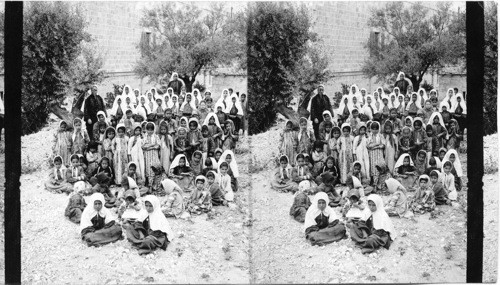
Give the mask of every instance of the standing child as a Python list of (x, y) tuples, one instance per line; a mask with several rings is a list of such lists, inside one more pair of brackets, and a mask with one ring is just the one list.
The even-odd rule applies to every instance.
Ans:
[(104, 152), (103, 146), (103, 142), (105, 138), (105, 132), (107, 128), (107, 124), (102, 122), (99, 122), (98, 126), (99, 128), (99, 135), (98, 139), (94, 141), (97, 145), (97, 152), (101, 157), (105, 155)]
[(63, 119), (59, 124), (59, 128), (54, 135), (54, 144), (52, 149), (54, 157), (60, 156), (62, 160), (62, 164), (65, 166), (70, 165), (70, 160), (72, 144), (71, 133), (67, 129), (67, 124)]
[(71, 138), (72, 138), (72, 153), (75, 154), (84, 154), (87, 145), (90, 141), (89, 135), (85, 129), (83, 129), (83, 121), (78, 118), (74, 118), (73, 123), (74, 131)]
[(222, 137), (222, 141), (221, 143), (223, 151), (228, 150), (233, 150), (236, 146), (236, 142), (237, 142), (239, 138), (237, 133), (235, 133), (234, 123), (230, 120), (226, 120), (224, 130)]
[(160, 160), (163, 167), (163, 169), (168, 170), (170, 167), (170, 163), (173, 158), (174, 151), (173, 150), (173, 142), (172, 138), (169, 133), (168, 129), (168, 125), (169, 124), (164, 121), (163, 120), (160, 124), (159, 142), (160, 146)]
[(215, 149), (215, 145), (212, 136), (210, 136), (210, 133), (207, 125), (203, 125), (201, 130), (202, 136), (202, 140), (200, 146), (200, 151), (202, 152), (203, 156), (203, 160), (205, 160), (209, 157), (213, 156), (213, 153)]
[(385, 162), (384, 154), (385, 148), (385, 143), (382, 137), (379, 132), (380, 128), (380, 124), (376, 121), (371, 123), (371, 134), (368, 138), (367, 146), (369, 157), (370, 173), (372, 181), (373, 181), (375, 185), (378, 180), (378, 172), (375, 166)]
[(114, 169), (116, 173), (115, 183), (119, 186), (121, 182), (121, 178), (126, 171), (126, 169), (128, 162), (128, 138), (125, 134), (126, 130), (125, 126), (122, 124), (117, 125), (117, 137), (114, 138), (112, 142), (113, 160)]
[(186, 156), (191, 159), (193, 153), (198, 150), (202, 141), (202, 136), (199, 124), (197, 119), (195, 118), (190, 118), (189, 121), (189, 131), (187, 135), (189, 146)]
[(231, 186), (234, 192), (237, 192), (239, 188), (238, 183), (239, 171), (234, 153), (230, 150), (227, 150), (223, 152), (221, 156), (221, 160), (223, 160), (228, 164), (228, 168), (227, 173), (231, 178)]
[(298, 146), (297, 151), (299, 153), (305, 153), (310, 154), (312, 150), (314, 141), (315, 141), (314, 131), (310, 129), (308, 129), (308, 122), (306, 118), (302, 116), (299, 120), (299, 128), (300, 128), (297, 135)]
[(321, 170), (323, 167), (327, 157), (325, 152), (324, 151), (323, 142), (319, 140), (314, 142), (314, 150), (312, 153), (312, 158), (313, 164), (312, 173), (314, 178), (321, 174)]
[(297, 152), (298, 140), (296, 131), (293, 130), (293, 124), (291, 121), (287, 121), (284, 130), (280, 133), (279, 152), (282, 155), (293, 158), (296, 156)]
[(351, 134), (351, 128), (349, 124), (344, 123), (341, 128), (343, 134), (340, 138), (338, 142), (339, 156), (339, 163), (341, 183), (344, 184), (346, 183), (347, 175), (351, 169), (353, 161), (353, 142), (354, 138)]
[(226, 201), (231, 202), (235, 201), (234, 200), (234, 194), (233, 190), (231, 186), (231, 177), (227, 174), (228, 168), (229, 170), (229, 165), (227, 162), (223, 161), (219, 164), (219, 182), (218, 180), (221, 189), (224, 193), (224, 197)]
[(341, 135), (341, 131), (339, 127), (336, 126), (332, 128), (330, 138), (328, 142), (327, 155), (333, 157), (338, 163), (339, 157), (339, 152), (338, 145), (339, 139)]
[(142, 147), (141, 149), (142, 143), (142, 129), (140, 123), (135, 123), (133, 127), (133, 137), (130, 138), (128, 142), (128, 157), (129, 161), (134, 162), (137, 171), (141, 179), (145, 179), (145, 172), (144, 157)]
[(127, 109), (129, 110), (126, 110), (126, 117), (123, 121), (123, 123), (126, 128), (126, 133), (128, 137), (132, 137), (133, 135), (133, 127), (135, 122), (133, 118), (133, 112), (131, 109)]
[(454, 119), (451, 119), (450, 122), (449, 126), (450, 130), (447, 139), (446, 147), (449, 149), (453, 149), (458, 150), (460, 147), (460, 143), (463, 138), (463, 136), (460, 132), (458, 121)]
[(393, 131), (393, 123), (389, 120), (385, 122), (384, 127), (384, 131), (383, 136), (382, 136), (385, 147), (384, 155), (385, 159), (385, 163), (389, 169), (393, 169), (395, 164), (396, 159), (397, 161), (398, 147), (398, 141), (396, 136)]
[(457, 151), (454, 149), (450, 149), (445, 155), (443, 159), (443, 165), (446, 161), (450, 161), (452, 165), (451, 172), (455, 178), (455, 188), (457, 191), (461, 191), (462, 185), (461, 177), (463, 176), (463, 173), (460, 160)]
[(173, 112), (171, 108), (167, 108), (164, 113), (164, 117), (165, 117), (163, 121), (164, 122), (167, 124), (167, 127), (169, 135), (172, 137), (176, 134), (178, 126), (177, 127), (177, 122), (173, 117)]
[(209, 135), (213, 140), (214, 146), (214, 148), (218, 148), (221, 147), (221, 138), (223, 133), (218, 118), (215, 113), (209, 113), (205, 119), (203, 125), (208, 127)]
[(191, 168), (193, 172), (193, 176), (196, 176), (194, 177), (201, 175), (204, 163), (203, 160), (203, 155), (200, 150), (196, 150), (193, 154), (191, 158)]
[(207, 181), (206, 188), (210, 192), (212, 199), (212, 205), (214, 206), (227, 205), (227, 201), (225, 199), (224, 194), (221, 189), (219, 183), (217, 182), (217, 178), (218, 174), (214, 171), (209, 171), (206, 176), (207, 177)]
[(97, 142), (93, 141), (91, 142), (90, 142), (88, 146), (88, 150), (86, 154), (87, 163), (87, 168), (86, 172), (88, 177), (92, 176), (92, 174), (97, 167), (99, 162), (101, 158), (101, 156), (98, 151), (98, 146)]
[(225, 128), (224, 124), (226, 123), (227, 114), (222, 111), (225, 109), (222, 103), (217, 102), (215, 106), (216, 113), (215, 113), (217, 117), (217, 121), (221, 123), (220, 124), (221, 129), (223, 129)]
[(455, 177), (451, 172), (453, 165), (450, 161), (446, 160), (448, 161), (444, 161), (442, 169), (444, 174), (443, 177), (443, 185), (448, 195), (448, 198), (452, 201), (456, 201), (457, 199), (457, 191), (455, 187)]
[(176, 156), (181, 154), (186, 155), (188, 150), (189, 144), (187, 137), (187, 129), (180, 127), (178, 130), (178, 134), (174, 141), (174, 146), (175, 154)]
[(146, 185), (151, 186), (155, 175), (151, 167), (152, 166), (160, 163), (159, 155), (160, 145), (160, 141), (158, 137), (155, 132), (156, 127), (153, 122), (148, 122), (146, 126), (146, 130), (147, 134), (142, 141), (142, 149), (144, 153), (145, 167), (145, 175), (147, 180)]
[(406, 127), (403, 127), (401, 136), (399, 140), (399, 145), (398, 150), (399, 148), (399, 154), (400, 158), (403, 154), (411, 154), (415, 148), (414, 142), (411, 134), (411, 130), (409, 127), (405, 126)]
[(412, 157), (416, 159), (416, 156), (417, 152), (423, 149), (426, 149), (427, 140), (427, 136), (424, 128), (423, 127), (423, 122), (421, 118), (417, 117), (414, 120), (413, 124), (414, 128), (413, 131), (412, 136), (415, 146), (415, 147), (412, 153)]
[[(359, 134), (354, 138), (353, 145), (353, 160), (361, 162), (361, 171), (364, 177), (370, 177), (370, 173), (372, 173), (370, 170), (370, 159), (367, 147), (368, 145), (368, 140), (369, 136), (366, 132), (367, 129), (365, 123), (360, 123), (358, 130)], [(373, 123), (370, 125), (373, 126)]]
[(114, 138), (116, 134), (116, 130), (112, 127), (108, 127), (105, 132), (105, 138), (102, 143), (104, 154), (104, 156), (111, 159), (110, 163), (111, 167), (114, 167), (112, 158), (113, 159), (114, 158), (112, 144)]

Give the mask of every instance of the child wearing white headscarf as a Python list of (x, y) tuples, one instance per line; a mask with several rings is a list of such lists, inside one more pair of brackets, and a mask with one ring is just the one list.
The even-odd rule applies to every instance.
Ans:
[(144, 197), (144, 202), (146, 210), (144, 211), (138, 221), (131, 225), (127, 224), (125, 226), (127, 238), (131, 242), (133, 247), (138, 249), (140, 255), (149, 254), (159, 248), (166, 250), (168, 244), (173, 240), (174, 236), (173, 232), (165, 216), (161, 210), (160, 201), (155, 195), (148, 195)]
[(359, 222), (353, 224), (350, 231), (350, 235), (356, 245), (362, 248), (362, 253), (365, 254), (370, 253), (382, 247), (389, 249), (390, 245), (396, 236), (396, 232), (390, 219), (384, 208), (382, 197), (376, 194), (372, 194), (367, 197), (368, 205), (363, 212), (363, 216)]
[(324, 192), (318, 192), (314, 197), (313, 201), (306, 213), (304, 224), (304, 230), (306, 235), (306, 239), (313, 245), (324, 245), (341, 240), (346, 238), (346, 229), (343, 223), (340, 222), (338, 217), (334, 210), (329, 205), (329, 196)]
[(117, 241), (122, 239), (122, 230), (120, 226), (116, 224), (114, 219), (111, 215), (111, 213), (108, 209), (104, 207), (105, 201), (103, 194), (99, 193), (95, 193), (90, 196), (89, 202), (82, 214), (80, 225), (80, 230), (82, 238), (87, 244), (89, 246), (100, 246)]
[(290, 165), (288, 156), (282, 155), (279, 160), (280, 165), (274, 176), (274, 178), (271, 182), (271, 187), (275, 190), (279, 192), (290, 192), (295, 193), (298, 189), (298, 184), (293, 181), (293, 169)]

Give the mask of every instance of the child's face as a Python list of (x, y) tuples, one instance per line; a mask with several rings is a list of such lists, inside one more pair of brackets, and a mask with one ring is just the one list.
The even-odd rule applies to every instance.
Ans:
[(213, 176), (209, 176), (207, 179), (209, 185), (210, 183), (210, 185), (214, 183), (215, 180)]
[(430, 136), (428, 137), (432, 136), (433, 132), (431, 129), (428, 129), (426, 132), (427, 136)]
[(353, 111), (352, 114), (353, 118), (357, 118), (359, 114), (357, 111)]
[(318, 200), (318, 208), (322, 211), (324, 211), (326, 207), (326, 201), (322, 199)]
[(444, 151), (440, 151), (442, 152), (439, 152), (439, 156), (440, 160), (444, 160), (443, 159), (445, 155), (445, 152)]
[(170, 111), (165, 112), (164, 114), (167, 119), (171, 119), (172, 117), (172, 112)]
[(61, 123), (60, 125), (60, 129), (61, 131), (65, 131), (67, 127), (68, 126), (64, 123)]
[(215, 124), (215, 118), (214, 117), (210, 117), (209, 122), (210, 126), (211, 125)]
[(403, 165), (408, 166), (410, 163), (410, 161), (408, 157), (405, 157), (403, 161)]
[(423, 179), (421, 181), (420, 179), (419, 186), (422, 187), (426, 187), (427, 185), (427, 181)]
[(323, 116), (325, 121), (331, 121), (331, 116), (328, 114), (326, 114)]
[(325, 127), (325, 130), (328, 135), (331, 131), (332, 127), (328, 126), (329, 127)]
[(127, 205), (130, 205), (134, 203), (135, 202), (133, 198), (131, 197), (127, 197), (125, 200)]
[(338, 130), (337, 128), (337, 130), (333, 132), (333, 137), (337, 139), (338, 138), (340, 137), (340, 132)]
[(89, 151), (92, 153), (94, 153), (98, 150), (95, 148), (90, 148)]
[(145, 203), (145, 207), (148, 213), (153, 213), (154, 209), (152, 205), (149, 201), (146, 201)]
[(374, 202), (370, 200), (369, 202), (368, 200), (368, 206), (371, 212), (376, 212), (377, 208)]
[(304, 164), (304, 158), (301, 157), (297, 159), (297, 163), (299, 166), (303, 166)]
[(332, 160), (330, 159), (329, 159), (326, 164), (328, 168), (332, 168), (334, 164)]
[(395, 110), (391, 110), (390, 113), (390, 118), (393, 119), (397, 116), (397, 112)]
[(180, 158), (179, 162), (179, 166), (184, 167), (186, 165), (186, 161), (184, 157)]
[(412, 100), (414, 103), (417, 99), (417, 96), (418, 95), (414, 94), (412, 96)]
[(232, 156), (228, 154), (225, 159), (225, 160), (229, 165), (232, 161)]
[(446, 165), (444, 168), (444, 172), (447, 174), (449, 174), (451, 170), (451, 166), (450, 165)]
[(215, 154), (215, 159), (218, 161), (220, 158), (221, 154), (222, 153), (218, 152), (216, 153)]
[(356, 164), (353, 169), (353, 174), (354, 174), (356, 175), (360, 173), (361, 169), (360, 165), (358, 164)]
[(288, 163), (287, 164), (286, 160), (282, 160), (280, 161), (280, 165), (284, 170), (286, 168)]
[(62, 164), (61, 161), (55, 161), (54, 164), (56, 169), (60, 169)]
[(301, 130), (305, 130), (307, 127), (307, 122), (301, 121), (299, 125), (301, 129)]
[(403, 97), (398, 97), (398, 101), (401, 102), (403, 102), (404, 97), (403, 99)]
[(416, 121), (418, 122), (415, 122), (414, 126), (415, 130), (420, 130), (422, 126), (422, 123), (420, 121)]
[(117, 131), (119, 137), (122, 138), (124, 136), (124, 132), (123, 128), (119, 128)]
[(134, 131), (134, 135), (137, 136), (139, 136), (141, 133), (141, 128), (136, 128)]
[(94, 208), (96, 211), (100, 211), (102, 209), (102, 205), (103, 206), (101, 201), (94, 201)]
[(136, 166), (135, 165), (131, 165), (129, 168), (128, 173), (130, 177), (131, 175), (135, 174), (136, 170)]
[(391, 127), (390, 126), (386, 126), (385, 125), (384, 130), (386, 134), (390, 134), (391, 132)]
[(421, 153), (418, 154), (419, 161), (421, 162), (425, 160), (426, 155), (425, 154), (421, 152)]
[(185, 120), (181, 120), (180, 125), (182, 126), (180, 127), (186, 128), (187, 126), (187, 124)]
[(114, 119), (113, 119), (109, 122), (111, 122), (112, 126), (116, 126), (117, 125), (117, 121)]
[(193, 161), (197, 163), (201, 161), (201, 158), (199, 154), (197, 155), (196, 155), (193, 157)]
[(205, 137), (205, 138), (209, 136), (209, 134), (208, 130), (204, 130), (202, 133), (203, 137)]
[(353, 196), (349, 198), (349, 200), (351, 204), (352, 205), (357, 203), (358, 201), (357, 197), (355, 196)]
[(74, 163), (72, 163), (76, 166), (85, 164), (84, 163), (84, 161), (83, 157), (81, 159), (80, 157), (77, 161), (76, 158)]
[(359, 134), (362, 135), (366, 134), (366, 128), (360, 128), (359, 130)]
[(376, 135), (377, 133), (378, 135), (379, 129), (375, 129), (371, 128), (371, 133)]
[(410, 122), (412, 121), (408, 119), (405, 121), (405, 125), (411, 127), (412, 122)]
[(167, 134), (167, 130), (168, 131), (166, 126), (162, 125), (160, 128), (160, 133), (164, 135)]
[(217, 107), (217, 112), (220, 112), (218, 113), (222, 112), (222, 107), (220, 106)]
[(319, 153), (323, 151), (323, 148), (319, 147), (316, 147), (315, 150), (318, 154)]
[(162, 105), (162, 100), (161, 99), (157, 99), (156, 102), (159, 107), (163, 106)]
[(101, 132), (99, 133), (104, 133), (106, 129), (106, 127), (100, 127), (99, 131)]
[(343, 135), (346, 137), (348, 137), (350, 133), (350, 131), (346, 128), (345, 128), (341, 131), (343, 131)]
[(82, 129), (81, 128), (81, 122), (80, 121), (76, 121), (74, 124), (74, 127), (78, 130)]
[(454, 163), (456, 158), (454, 154), (450, 154), (449, 159), (450, 162), (453, 163)]
[(126, 115), (128, 119), (131, 119), (133, 115), (133, 113), (131, 112), (127, 112)]
[(195, 122), (191, 122), (189, 125), (190, 130), (194, 130), (198, 127), (197, 126)]
[(227, 166), (222, 166), (220, 169), (221, 174), (224, 175), (226, 174), (228, 169)]
[(404, 97), (404, 102), (407, 103), (411, 100), (410, 99), (409, 97)]
[(105, 119), (103, 115), (99, 114), (101, 115), (98, 115), (98, 119), (100, 122), (104, 122), (104, 118)]
[(292, 125), (289, 121), (286, 125), (286, 129), (289, 130), (293, 129), (292, 128)]
[(439, 119), (436, 115), (436, 117), (434, 117), (433, 122), (435, 124), (439, 124)]
[(198, 180), (196, 183), (196, 186), (198, 190), (203, 190), (204, 186), (204, 182), (202, 180)]
[(431, 176), (430, 179), (432, 184), (436, 184), (438, 181), (438, 177), (436, 176)]
[(109, 164), (108, 165), (108, 161), (107, 160), (103, 160), (101, 163), (102, 168), (107, 169)]

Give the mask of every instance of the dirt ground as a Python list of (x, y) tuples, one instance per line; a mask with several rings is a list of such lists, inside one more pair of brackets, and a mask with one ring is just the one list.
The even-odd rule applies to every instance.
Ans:
[[(240, 183), (243, 189), (236, 193), (237, 205), (235, 209), (215, 207), (214, 219), (209, 219), (206, 214), (193, 218), (192, 221), (169, 219), (176, 236), (165, 252), (161, 250), (151, 255), (139, 256), (126, 240), (98, 248), (90, 248), (81, 242), (78, 227), (63, 216), (68, 197), (62, 194), (53, 194), (45, 190), (43, 185), (49, 170), (47, 162), (51, 150), (51, 136), (56, 122), (52, 120), (51, 125), (38, 133), (23, 138), (23, 175), (21, 179), (22, 227), (22, 281), (28, 283), (102, 283), (107, 284), (130, 283), (292, 283), (413, 282), (423, 283), (436, 282), (465, 282), (466, 256), (466, 214), (462, 207), (439, 207), (440, 215), (435, 219), (429, 219), (429, 214), (418, 216), (413, 220), (393, 218), (398, 236), (388, 251), (383, 249), (372, 255), (362, 255), (349, 239), (322, 247), (312, 246), (305, 240), (303, 225), (293, 220), (288, 214), (294, 195), (278, 193), (270, 188), (270, 177), (274, 171), (272, 158), (277, 155), (278, 126), (266, 133), (249, 137), (240, 144), (241, 153), (237, 154), (241, 174)], [(485, 175), (484, 262), (483, 282), (497, 281), (498, 251), (498, 173)], [(3, 226), (0, 232), (1, 245), (0, 270), (3, 279)], [(0, 156), (0, 172), (4, 169), (3, 151)], [(0, 176), (0, 194), (3, 198), (3, 177)], [(0, 218), (3, 224), (3, 203)], [(465, 157), (461, 155), (462, 163), (466, 163)]]
[[(247, 171), (248, 151), (244, 154), (237, 154), (241, 176), (238, 180), (243, 190), (236, 193), (237, 208), (233, 209), (226, 207), (214, 207), (214, 218), (210, 219), (204, 214), (193, 218), (192, 221), (168, 219), (176, 237), (166, 251), (160, 250), (144, 257), (139, 255), (126, 239), (100, 248), (88, 247), (81, 241), (77, 225), (72, 223), (64, 217), (64, 211), (69, 197), (63, 194), (53, 194), (45, 190), (43, 186), (48, 174), (48, 165), (42, 162), (40, 169), (23, 175), (21, 180), (22, 186), (22, 283), (80, 283), (103, 284), (142, 283), (249, 283), (249, 230), (248, 223), (249, 211), (248, 207), (249, 177), (245, 175)], [(38, 165), (40, 160), (50, 153), (50, 144), (36, 144), (41, 139), (46, 139), (51, 133), (51, 127), (34, 135), (23, 138), (23, 154), (25, 164), (30, 162), (34, 167)], [(247, 143), (243, 140), (238, 148), (248, 150)]]
[[(295, 221), (288, 213), (293, 201), (293, 194), (279, 193), (271, 189), (270, 180), (273, 173), (273, 159), (278, 153), (277, 145), (279, 130), (282, 126), (281, 122), (275, 127), (266, 133), (251, 137), (252, 150), (261, 149), (261, 153), (254, 151), (252, 165), (256, 172), (252, 174), (253, 203), (253, 234), (252, 245), (255, 252), (260, 252), (253, 258), (254, 270), (254, 282), (259, 283), (357, 283), (366, 282), (395, 283), (407, 282), (426, 283), (460, 283), (465, 282), (466, 272), (466, 244), (467, 240), (466, 213), (462, 207), (438, 206), (440, 215), (435, 219), (430, 219), (430, 214), (416, 216), (414, 220), (393, 218), (398, 235), (389, 250), (381, 249), (376, 254), (364, 255), (356, 248), (350, 238), (325, 246), (311, 246), (306, 240), (302, 224)], [(485, 212), (484, 282), (493, 282), (497, 281), (498, 191), (498, 173), (485, 175)], [(466, 165), (466, 154), (461, 154), (462, 165)], [(466, 189), (458, 195), (464, 200)], [(340, 216), (339, 208), (335, 209)]]

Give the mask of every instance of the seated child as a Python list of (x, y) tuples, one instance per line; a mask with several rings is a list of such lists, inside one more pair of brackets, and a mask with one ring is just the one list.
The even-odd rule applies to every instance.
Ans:
[(190, 166), (193, 172), (193, 176), (196, 176), (201, 175), (203, 167), (203, 155), (201, 151), (197, 150), (192, 154), (191, 160), (191, 164)]
[(307, 211), (311, 204), (311, 202), (306, 192), (305, 191), (310, 188), (310, 182), (307, 180), (303, 180), (305, 181), (300, 182), (298, 187), (298, 191), (294, 194), (294, 201), (290, 209), (290, 215), (294, 217), (295, 220), (301, 223), (305, 222), (305, 218)]
[(213, 171), (217, 172), (217, 163), (214, 157), (208, 157), (208, 158), (204, 160), (204, 167), (202, 171), (202, 175), (206, 177), (208, 172)]
[(455, 178), (455, 188), (457, 191), (461, 191), (462, 186), (462, 182), (461, 178), (463, 175), (462, 166), (461, 168), (461, 163), (458, 156), (457, 150), (453, 149), (450, 149), (445, 155), (443, 159), (443, 163), (447, 161), (450, 161), (452, 165), (451, 172)]
[(125, 227), (127, 239), (131, 242), (133, 247), (138, 249), (140, 255), (151, 253), (158, 248), (166, 250), (167, 246), (173, 239), (174, 235), (165, 216), (161, 211), (160, 202), (156, 196), (152, 195), (148, 195), (144, 197), (144, 202), (147, 215), (143, 214), (136, 222), (130, 225), (126, 223)]
[(319, 186), (313, 187), (308, 190), (307, 189), (308, 194), (315, 194), (319, 192), (325, 192), (328, 196), (329, 203), (327, 204), (331, 207), (335, 207), (340, 206), (341, 198), (341, 197), (337, 192), (333, 183), (335, 183), (335, 179), (331, 173), (327, 172), (321, 175), (322, 176), (321, 180), (322, 182)]
[(97, 150), (98, 150), (98, 146), (96, 142), (90, 142), (88, 145), (88, 150), (86, 154), (87, 163), (87, 168), (86, 172), (87, 174), (87, 178), (90, 178), (95, 169), (98, 167), (98, 164), (101, 158), (101, 156)]
[(206, 178), (200, 175), (196, 177), (195, 181), (196, 187), (192, 194), (190, 198), (190, 202), (187, 207), (189, 212), (192, 214), (201, 215), (199, 214), (210, 212), (212, 207), (210, 191), (205, 187), (206, 182)]
[(313, 245), (317, 245), (322, 246), (334, 242), (339, 241), (346, 238), (346, 229), (343, 223), (340, 222), (334, 210), (328, 205), (330, 201), (327, 193), (322, 192), (318, 192), (315, 196), (311, 205), (308, 209), (305, 217), (304, 226), (304, 230), (306, 235), (306, 239)]
[(455, 186), (455, 177), (451, 172), (452, 167), (452, 163), (449, 161), (444, 161), (442, 169), (444, 174), (443, 177), (443, 185), (445, 190), (446, 190), (448, 197), (451, 201), (456, 201), (457, 199), (457, 192)]
[(116, 224), (111, 215), (110, 211), (104, 207), (105, 199), (101, 193), (95, 193), (90, 196), (90, 200), (82, 214), (80, 225), (80, 230), (82, 238), (88, 246), (100, 246), (117, 241), (122, 239), (122, 229), (120, 225)]
[(407, 189), (397, 180), (393, 178), (390, 178), (385, 181), (388, 191), (391, 195), (385, 207), (385, 210), (389, 216), (406, 217), (410, 217), (407, 215), (408, 205)]
[(80, 166), (80, 160), (78, 155), (77, 154), (73, 154), (70, 158), (71, 162), (71, 166), (67, 169), (66, 174), (66, 182), (70, 183), (72, 185), (73, 189), (77, 189), (83, 190), (87, 188), (87, 186), (85, 182), (86, 181), (86, 177), (84, 169)]
[(166, 192), (167, 196), (161, 206), (161, 210), (166, 217), (170, 217), (181, 218), (185, 216), (185, 212), (184, 193), (182, 189), (172, 180), (167, 178), (168, 179), (163, 180), (162, 183), (163, 190)]
[(118, 219), (126, 223), (132, 223), (140, 217), (141, 206), (140, 202), (136, 198), (135, 191), (131, 190), (126, 190), (123, 195), (125, 199), (121, 204), (118, 209)]
[(406, 189), (412, 188), (415, 181), (416, 171), (412, 160), (408, 153), (403, 153), (398, 159), (395, 165), (394, 174), (394, 178), (398, 179)]
[(113, 185), (115, 177), (114, 172), (111, 166), (110, 165), (110, 159), (107, 157), (102, 157), (99, 163), (97, 168), (95, 169), (91, 175), (92, 177), (91, 179), (95, 177), (100, 173), (105, 173), (110, 179), (110, 185)]
[(353, 224), (350, 230), (350, 236), (357, 246), (361, 247), (363, 254), (371, 253), (381, 247), (389, 249), (391, 242), (397, 236), (392, 222), (384, 208), (382, 197), (376, 194), (372, 194), (367, 197), (368, 202), (368, 206), (359, 222)]
[(229, 165), (227, 162), (223, 161), (219, 166), (219, 177), (218, 182), (220, 186), (220, 189), (223, 191), (225, 200), (229, 202), (235, 201), (234, 200), (234, 194), (233, 190), (231, 186), (231, 177), (227, 174), (228, 168), (229, 170)]
[(69, 197), (69, 201), (67, 206), (65, 210), (65, 216), (71, 221), (77, 224), (79, 224), (81, 219), (82, 213), (84, 210), (86, 206), (85, 200), (84, 200), (83, 196), (77, 193), (75, 193)]
[(344, 205), (342, 211), (342, 216), (346, 219), (348, 223), (355, 221), (359, 221), (363, 217), (363, 213), (366, 204), (366, 200), (365, 196), (360, 196), (360, 191), (357, 189), (350, 189), (347, 195), (348, 201)]
[(103, 194), (106, 202), (104, 205), (106, 208), (110, 208), (115, 207), (116, 199), (115, 195), (109, 190), (110, 179), (107, 174), (103, 173), (99, 173), (95, 178), (91, 180), (91, 186), (92, 184), (91, 193), (99, 193)]
[(137, 171), (137, 166), (135, 162), (129, 162), (127, 168), (127, 172), (123, 175), (121, 185), (125, 189), (116, 196), (120, 200), (124, 199), (123, 195), (125, 190), (133, 190), (137, 198), (145, 195), (149, 193), (149, 188), (144, 186), (144, 183)]
[(237, 164), (235, 156), (232, 150), (227, 149), (224, 152), (221, 156), (222, 159), (227, 163), (229, 168), (228, 169), (227, 173), (231, 178), (231, 186), (234, 192), (237, 192), (239, 188), (238, 185), (239, 170)]
[(155, 164), (151, 166), (154, 175), (150, 188), (150, 194), (152, 194), (159, 197), (162, 197), (166, 195), (166, 193), (162, 187), (162, 181), (163, 181), (168, 178), (167, 177), (166, 173), (164, 171), (163, 167), (160, 162)]
[(434, 193), (435, 201), (436, 205), (449, 205), (451, 202), (448, 197), (448, 195), (442, 184), (441, 180), (441, 173), (437, 170), (435, 170), (431, 171), (430, 175), (431, 186)]
[(223, 150), (221, 148), (217, 148), (214, 153), (214, 157), (217, 163), (219, 162), (221, 155), (222, 157)]
[(335, 180), (334, 184), (336, 185), (337, 184), (340, 182), (338, 173), (339, 175), (338, 168), (336, 167), (336, 163), (337, 164), (335, 160), (332, 156), (328, 156), (330, 157), (327, 157), (326, 162), (322, 169), (321, 168), (320, 174), (316, 179), (316, 183), (319, 184), (321, 184), (321, 174), (328, 172), (332, 174), (334, 176)]
[(297, 183), (293, 181), (292, 176), (293, 168), (290, 166), (288, 158), (286, 155), (282, 155), (279, 160), (280, 166), (276, 172), (274, 178), (271, 182), (271, 187), (275, 190), (279, 192), (285, 192), (283, 193), (290, 192), (295, 193), (298, 189)]
[(49, 176), (49, 180), (45, 184), (46, 191), (47, 190), (54, 193), (71, 193), (73, 190), (73, 185), (72, 185), (66, 181), (67, 177), (67, 173), (68, 171), (64, 165), (63, 166), (63, 161), (61, 156), (56, 156), (53, 161), (54, 165), (54, 169), (50, 172)]
[(430, 176), (424, 174), (419, 176), (418, 181), (418, 186), (414, 197), (411, 206), (413, 212), (423, 214), (427, 212), (431, 212), (435, 210), (436, 205), (434, 192), (431, 186)]
[(221, 189), (219, 184), (216, 179), (218, 174), (214, 171), (209, 171), (206, 176), (207, 178), (206, 188), (210, 193), (210, 195), (212, 199), (212, 205), (214, 206), (218, 206), (222, 205), (227, 206), (227, 202), (225, 199), (224, 194)]
[(383, 192), (387, 191), (387, 187), (385, 183), (386, 179), (392, 178), (392, 176), (391, 172), (385, 162), (380, 162), (379, 164), (375, 166), (376, 169), (378, 173), (378, 177), (377, 182), (375, 186), (377, 192)]
[(306, 158), (303, 153), (302, 155), (301, 153), (296, 156), (295, 161), (296, 161), (295, 166), (292, 173), (294, 183), (300, 184), (303, 181), (307, 181), (312, 182), (312, 176), (306, 163)]
[(416, 157), (415, 163), (415, 170), (417, 175), (420, 175), (425, 174), (427, 166), (427, 154), (425, 150), (419, 150)]
[(185, 154), (178, 154), (174, 159), (171, 165), (169, 173), (169, 178), (178, 184), (184, 192), (190, 192), (194, 189), (193, 173), (192, 169), (189, 167), (189, 163), (186, 158)]

